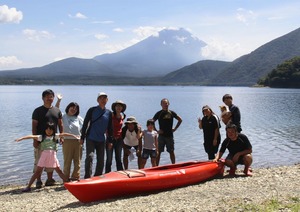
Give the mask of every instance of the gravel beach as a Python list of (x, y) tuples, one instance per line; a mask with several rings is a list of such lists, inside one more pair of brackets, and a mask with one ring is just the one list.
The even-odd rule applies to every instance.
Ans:
[[(198, 184), (152, 194), (121, 198), (84, 204), (80, 202), (70, 193), (64, 188), (62, 184), (51, 187), (45, 187), (41, 189), (34, 189), (28, 193), (22, 193), (21, 190), (24, 186), (1, 186), (0, 191), (0, 205), (1, 211), (118, 211), (216, 211), (263, 211), (262, 207), (269, 202), (281, 203), (282, 207), (274, 211), (300, 211), (300, 164), (268, 168), (253, 169), (253, 177), (244, 177), (242, 170), (238, 170), (236, 177), (229, 177), (225, 171), (224, 178), (214, 179)], [(292, 204), (293, 208), (288, 207)]]

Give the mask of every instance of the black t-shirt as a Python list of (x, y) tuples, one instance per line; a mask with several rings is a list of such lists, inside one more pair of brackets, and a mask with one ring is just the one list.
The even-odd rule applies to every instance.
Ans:
[(54, 123), (55, 127), (55, 132), (57, 132), (57, 130), (58, 120), (62, 118), (62, 114), (59, 108), (53, 107), (49, 108), (43, 107), (45, 106), (41, 106), (37, 108), (34, 111), (32, 115), (32, 119), (38, 121), (37, 130), (37, 135), (41, 135), (45, 133), (46, 127), (47, 122), (51, 122)]
[(228, 148), (230, 154), (233, 155), (234, 155), (238, 152), (243, 151), (248, 149), (252, 149), (252, 146), (246, 135), (239, 133), (236, 141), (232, 141), (231, 139), (227, 138), (224, 140), (221, 146), (220, 152), (224, 153), (227, 147), (227, 150)]
[(167, 137), (173, 137), (173, 121), (174, 117), (176, 120), (178, 117), (178, 116), (174, 111), (168, 110), (160, 110), (155, 114), (153, 118), (154, 120), (158, 120), (159, 125), (159, 129), (163, 131), (162, 135), (161, 133), (160, 135)]
[(241, 132), (242, 131), (241, 124), (241, 116), (240, 111), (238, 107), (236, 105), (232, 104), (229, 108), (230, 111), (232, 115), (231, 118), (232, 123), (236, 125), (238, 128), (238, 132)]
[[(205, 115), (202, 119), (202, 125), (204, 137), (204, 143), (210, 143), (212, 144), (213, 139), (214, 141), (215, 134), (215, 130), (219, 128), (220, 128), (219, 118), (214, 114), (212, 114), (209, 118), (206, 116)], [(220, 143), (220, 134), (217, 139), (218, 143)]]

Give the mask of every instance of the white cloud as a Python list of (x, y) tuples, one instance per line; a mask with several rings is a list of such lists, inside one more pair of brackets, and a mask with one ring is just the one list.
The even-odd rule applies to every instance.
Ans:
[(16, 8), (8, 8), (8, 6), (7, 5), (4, 5), (0, 6), (0, 23), (18, 23), (23, 19), (23, 15), (21, 11), (17, 11)]
[(22, 32), (29, 40), (40, 41), (42, 39), (51, 39), (55, 37), (55, 36), (47, 31), (43, 30), (44, 31), (39, 31), (31, 29), (26, 29)]
[(83, 14), (79, 12), (74, 15), (69, 14), (69, 17), (71, 18), (84, 19), (88, 19), (86, 18), (88, 17)]
[(250, 23), (254, 21), (255, 21), (257, 15), (252, 11), (250, 10), (246, 10), (242, 8), (238, 8), (240, 9), (237, 9), (237, 13), (236, 16), (237, 20), (243, 23), (248, 25)]
[(207, 42), (207, 46), (203, 47), (201, 51), (201, 54), (204, 58), (209, 59), (215, 60), (232, 61), (237, 58), (241, 55), (245, 54), (245, 50), (243, 49), (239, 43), (230, 44), (219, 39), (214, 38)]
[(76, 13), (75, 17), (81, 19), (85, 19), (88, 18), (84, 15), (80, 13)]
[(138, 35), (141, 39), (141, 40), (146, 38), (152, 35), (154, 36), (158, 36), (158, 32), (166, 28), (162, 27), (156, 27), (146, 26), (144, 27), (139, 27), (133, 30), (134, 33)]
[(114, 28), (113, 31), (116, 32), (124, 32), (124, 30), (120, 28)]
[(95, 34), (95, 36), (94, 34), (95, 38), (99, 39), (97, 40), (102, 40), (108, 38), (108, 36), (104, 34)]
[(0, 68), (4, 68), (16, 66), (22, 64), (22, 60), (21, 62), (16, 56), (5, 56), (7, 57), (2, 56), (1, 58), (0, 56)]
[(108, 20), (106, 21), (94, 21), (91, 23), (96, 24), (110, 24), (114, 23), (114, 21)]

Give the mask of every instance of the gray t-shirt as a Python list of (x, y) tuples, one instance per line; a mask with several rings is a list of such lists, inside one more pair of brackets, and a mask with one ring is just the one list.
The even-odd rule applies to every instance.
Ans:
[(144, 137), (144, 141), (143, 148), (145, 149), (154, 150), (156, 149), (155, 142), (155, 138), (157, 138), (158, 133), (154, 130), (150, 132), (151, 131), (145, 130), (143, 132)]

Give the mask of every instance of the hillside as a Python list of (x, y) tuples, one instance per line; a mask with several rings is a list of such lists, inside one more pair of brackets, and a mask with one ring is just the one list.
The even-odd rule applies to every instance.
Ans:
[(300, 57), (296, 57), (283, 63), (277, 66), (277, 68), (272, 70), (272, 72), (267, 75), (267, 76), (260, 80), (258, 84), (275, 88), (300, 88)]
[(210, 83), (212, 85), (248, 85), (250, 86), (256, 84), (259, 78), (263, 77), (274, 69), (277, 65), (282, 63), (287, 60), (300, 55), (300, 28), (299, 28), (287, 34), (269, 42), (249, 54), (243, 56), (235, 60), (220, 73), (217, 77), (212, 79)]
[(188, 66), (186, 66), (176, 71), (172, 72), (168, 74), (162, 78), (162, 82), (176, 84), (190, 84), (207, 85), (210, 81), (211, 79), (215, 77), (226, 67), (231, 63), (229, 62), (217, 61), (207, 60), (203, 60), (205, 61), (200, 61)]

